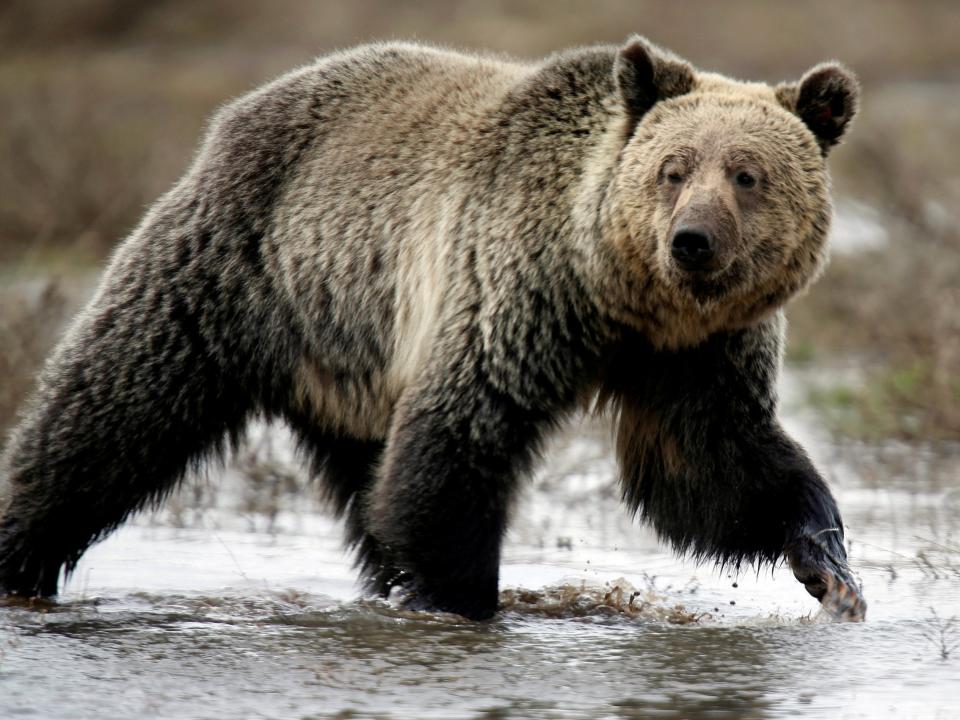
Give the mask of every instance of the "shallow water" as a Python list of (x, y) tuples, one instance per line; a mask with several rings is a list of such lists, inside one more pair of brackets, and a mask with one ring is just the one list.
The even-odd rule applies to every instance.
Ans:
[(252, 449), (207, 480), (194, 480), (161, 510), (138, 518), (89, 552), (55, 604), (0, 606), (0, 717), (77, 718), (369, 717), (402, 718), (871, 718), (960, 717), (960, 623), (945, 625), (960, 612), (960, 481), (957, 462), (914, 447), (837, 449), (815, 432), (815, 419), (793, 410), (788, 423), (829, 474), (847, 521), (851, 560), (870, 603), (866, 624), (831, 624), (786, 568), (733, 575), (676, 558), (619, 506), (606, 434), (587, 422), (574, 426), (559, 440), (517, 509), (504, 554), (501, 585), (506, 609), (490, 624), (400, 611), (393, 603), (358, 599), (349, 559), (340, 548), (341, 529), (304, 484), (282, 431), (254, 428)]

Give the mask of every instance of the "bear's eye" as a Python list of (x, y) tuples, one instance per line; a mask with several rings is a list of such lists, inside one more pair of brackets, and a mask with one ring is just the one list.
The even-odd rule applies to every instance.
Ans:
[(743, 188), (753, 188), (757, 182), (756, 177), (747, 171), (739, 171), (735, 177), (736, 184)]

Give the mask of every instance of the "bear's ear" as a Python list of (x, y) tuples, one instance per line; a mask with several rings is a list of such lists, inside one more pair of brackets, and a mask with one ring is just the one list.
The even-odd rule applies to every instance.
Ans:
[(618, 52), (614, 66), (614, 77), (631, 119), (630, 132), (643, 115), (651, 109), (655, 103), (661, 100), (685, 94), (691, 90), (695, 83), (695, 72), (691, 65), (668, 52), (659, 48), (640, 36), (634, 35)]
[(799, 83), (781, 84), (775, 90), (777, 99), (781, 105), (798, 116), (816, 136), (824, 156), (840, 141), (857, 111), (860, 91), (858, 79), (850, 70), (837, 63), (826, 63), (814, 67), (805, 74)]

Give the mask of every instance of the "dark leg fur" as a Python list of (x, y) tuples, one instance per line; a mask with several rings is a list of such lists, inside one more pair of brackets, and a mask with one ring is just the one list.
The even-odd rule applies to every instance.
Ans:
[(246, 259), (232, 266), (232, 272), (216, 271), (240, 232), (235, 228), (218, 235), (207, 232), (196, 203), (174, 198), (114, 261), (97, 297), (64, 339), (43, 374), (38, 391), (12, 437), (2, 463), (8, 494), (0, 525), (0, 592), (30, 596), (55, 594), (61, 567), (70, 572), (85, 549), (143, 506), (164, 496), (191, 466), (219, 453), (227, 440), (236, 442), (251, 411), (276, 407), (283, 376), (277, 354), (290, 344), (289, 337), (265, 337), (260, 328), (291, 328), (291, 320), (278, 317), (280, 304), (267, 302), (258, 266)]
[(291, 373), (304, 352), (297, 321), (267, 270), (270, 258), (262, 239), (270, 233), (279, 191), (317, 132), (308, 98), (300, 80), (246, 97), (218, 115), (192, 169), (148, 214), (142, 226), (120, 246), (95, 300), (59, 347), (44, 374), (38, 392), (14, 434), (0, 466), (5, 495), (0, 522), (0, 593), (53, 595), (61, 567), (71, 570), (84, 550), (145, 504), (164, 496), (189, 466), (219, 452), (226, 437), (235, 443), (250, 413), (281, 414), (289, 397)]
[(0, 526), (0, 592), (29, 596), (55, 594), (61, 567), (70, 572), (86, 548), (121, 523), (129, 514), (167, 493), (189, 465), (219, 451), (227, 434), (235, 442), (247, 416), (249, 401), (191, 334), (187, 317), (178, 317), (178, 301), (169, 295), (166, 314), (155, 307), (138, 314), (138, 322), (111, 322), (113, 308), (103, 308), (84, 321), (77, 334), (62, 347), (46, 372), (32, 409), (12, 439), (5, 461), (11, 496)]
[[(674, 352), (654, 351), (638, 339), (623, 349), (606, 374), (619, 415), (617, 436), (625, 500), (680, 551), (738, 566), (743, 562), (765, 561), (775, 563), (786, 553), (798, 578), (821, 600), (831, 579), (857, 592), (847, 569), (842, 520), (831, 493), (803, 450), (783, 432), (776, 419), (775, 381), (779, 357), (780, 330), (773, 321), (764, 327), (717, 336), (698, 348)], [(856, 595), (853, 607), (841, 608), (841, 615), (861, 616), (866, 604)]]
[[(435, 386), (423, 387), (400, 408), (383, 471), (370, 500), (371, 528), (406, 574), (404, 585), (410, 593), (409, 607), (453, 612), (474, 619), (489, 619), (497, 610), (500, 550), (510, 504), (518, 478), (530, 465), (543, 425), (542, 418), (524, 409), (480, 379), (457, 386), (443, 381), (455, 375), (451, 372)], [(461, 378), (470, 364), (460, 365)]]
[(366, 505), (367, 494), (374, 482), (376, 470), (384, 450), (385, 442), (376, 440), (360, 440), (344, 437), (335, 437), (319, 429), (316, 423), (303, 413), (289, 412), (285, 418), (296, 434), (301, 452), (308, 458), (312, 472), (320, 479), (324, 491), (338, 517), (345, 517), (347, 546), (356, 552), (355, 565), (360, 569), (366, 591), (385, 597), (400, 577), (400, 573), (385, 554), (380, 544), (367, 530)]

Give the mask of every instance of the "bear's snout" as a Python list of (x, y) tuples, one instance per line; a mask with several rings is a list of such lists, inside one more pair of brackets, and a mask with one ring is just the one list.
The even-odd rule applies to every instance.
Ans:
[(723, 270), (728, 266), (739, 244), (739, 223), (733, 207), (733, 198), (724, 197), (725, 187), (715, 188), (702, 183), (689, 189), (681, 196), (666, 235), (672, 261), (681, 272), (701, 275), (712, 274)]
[(716, 253), (715, 243), (709, 231), (701, 227), (685, 226), (679, 228), (674, 232), (671, 243), (671, 255), (684, 270), (691, 271), (705, 271), (712, 270)]

